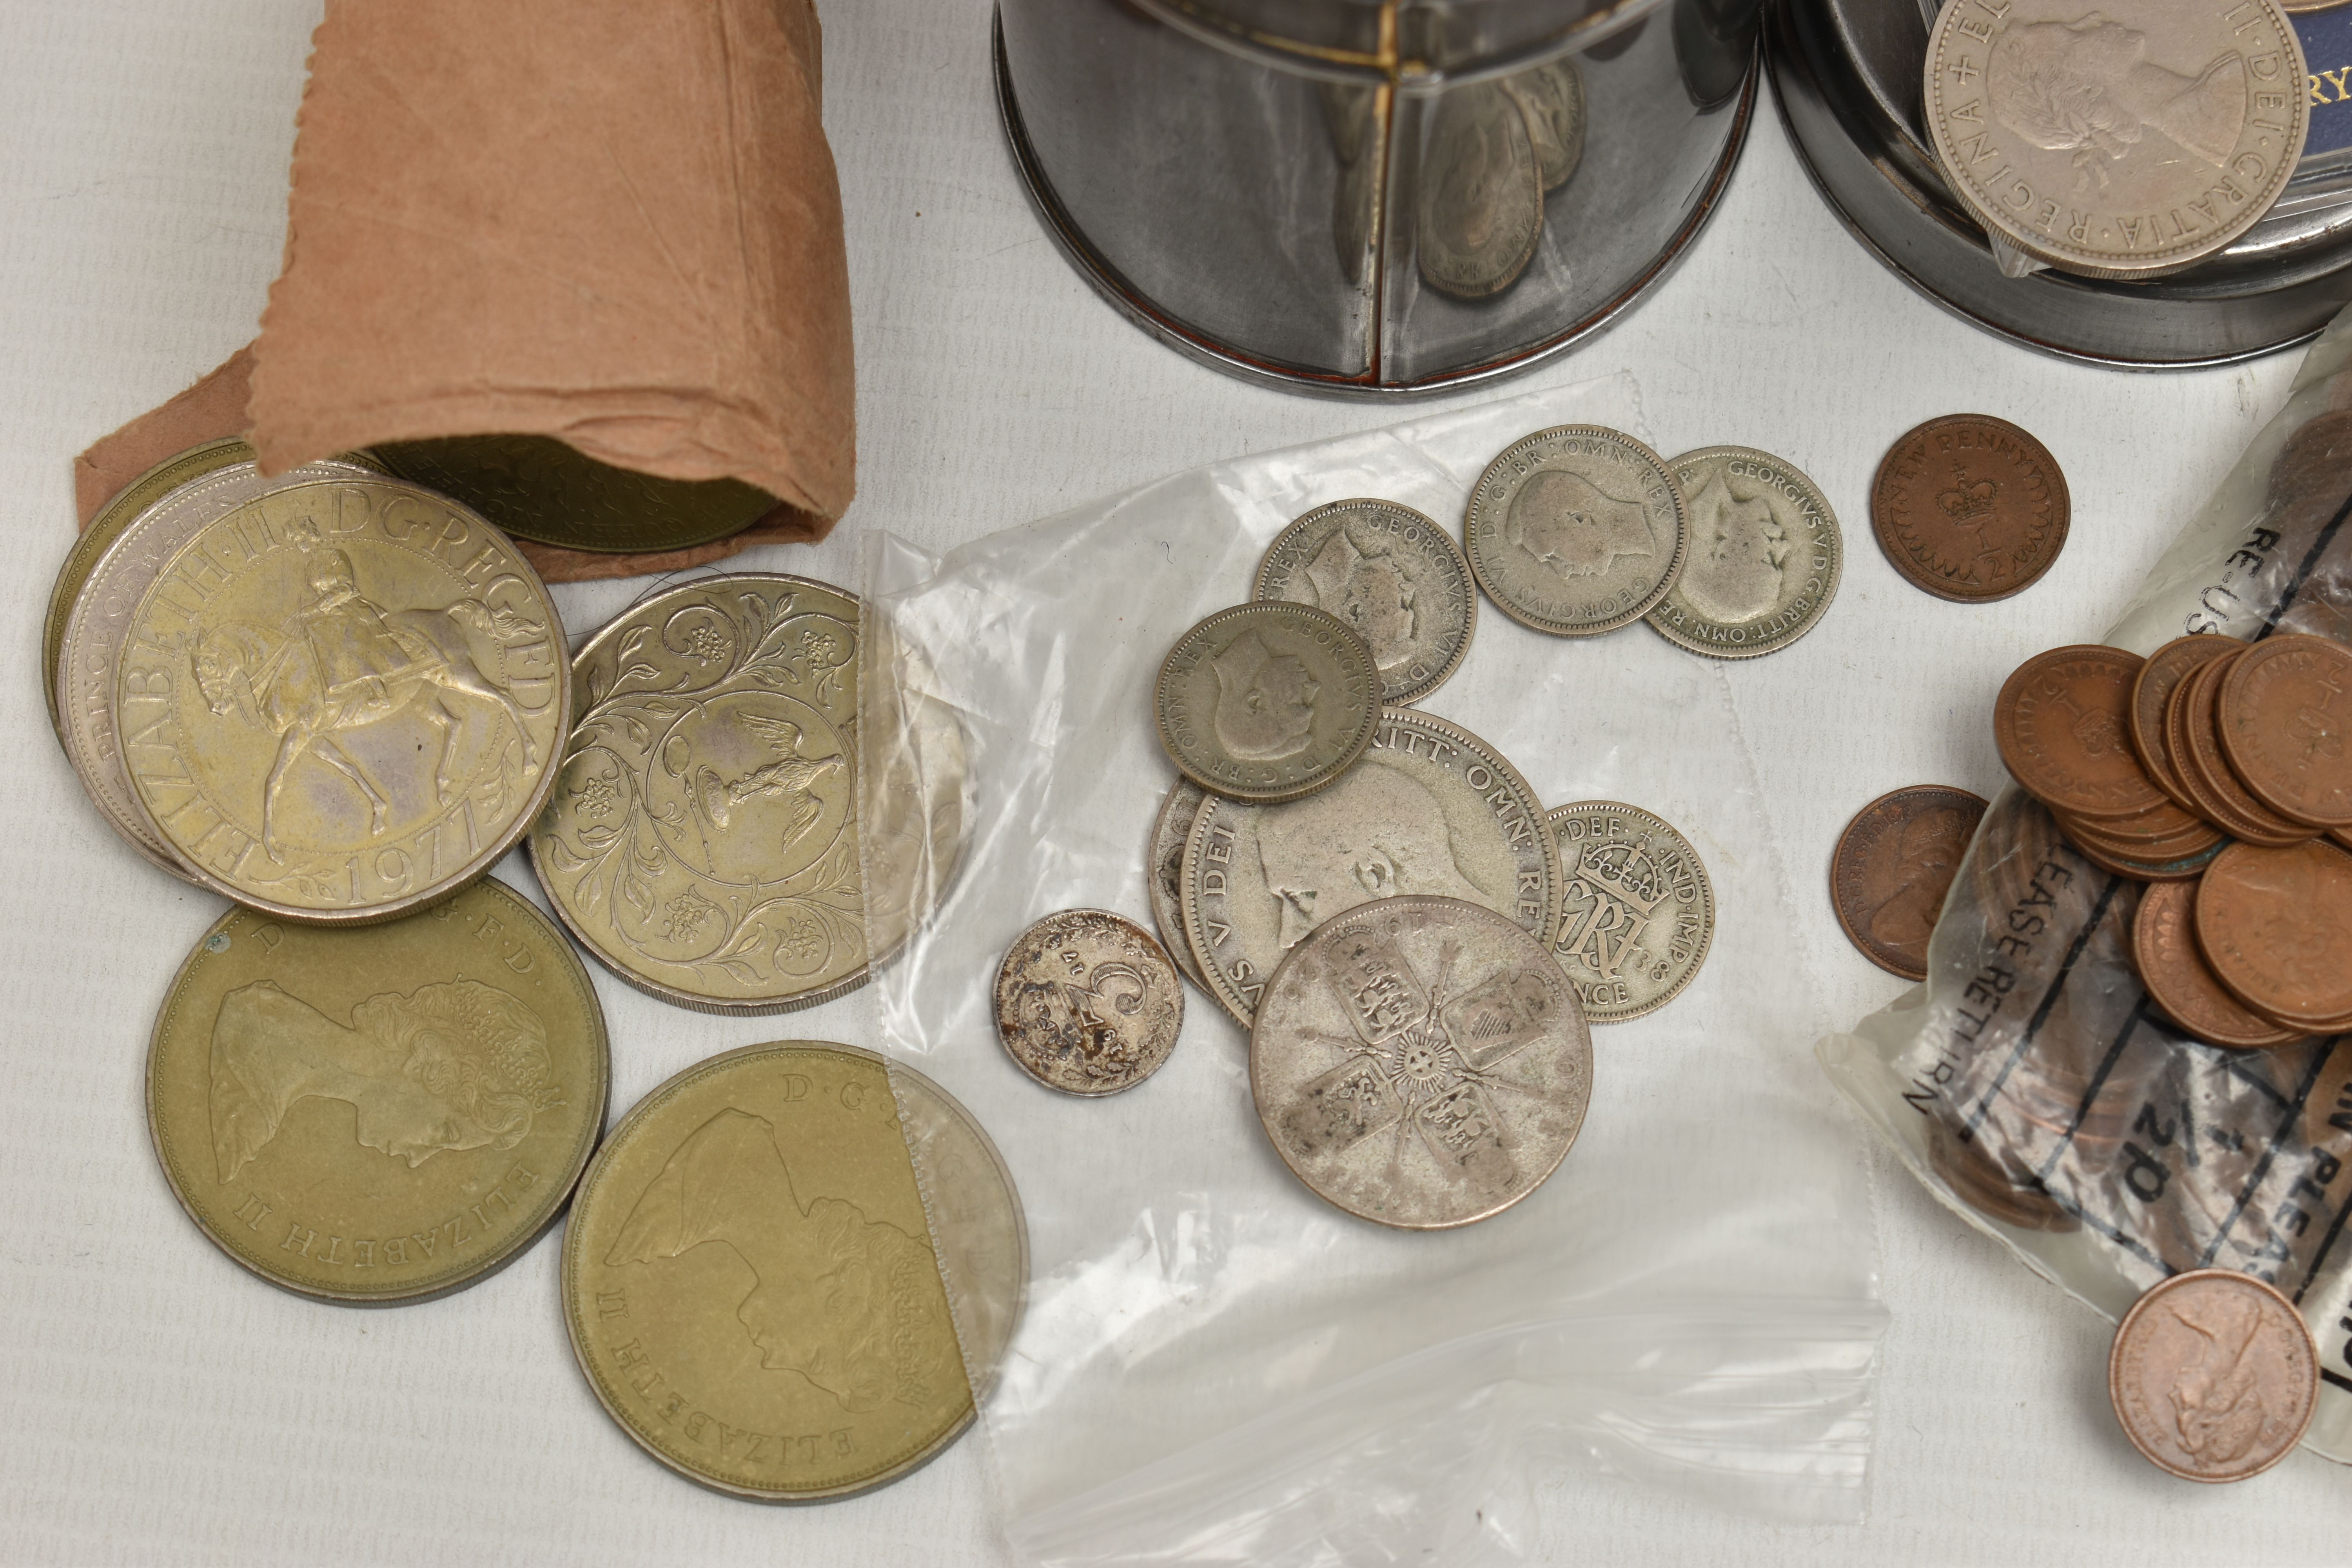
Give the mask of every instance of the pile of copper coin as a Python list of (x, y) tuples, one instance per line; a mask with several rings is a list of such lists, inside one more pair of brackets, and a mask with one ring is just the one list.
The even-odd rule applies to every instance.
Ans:
[(2145, 658), (2103, 645), (2058, 647), (2030, 658), (2005, 681), (1995, 706), (1996, 742), (2017, 784), (2048, 807), (2066, 839), (2095, 866), (2145, 885), (2133, 925), (2134, 959), (2152, 1002), (2189, 1035), (2216, 1046), (2253, 1049), (2352, 1029), (2352, 648), (2331, 638), (2288, 634), (2245, 642), (2213, 634), (2179, 637)]

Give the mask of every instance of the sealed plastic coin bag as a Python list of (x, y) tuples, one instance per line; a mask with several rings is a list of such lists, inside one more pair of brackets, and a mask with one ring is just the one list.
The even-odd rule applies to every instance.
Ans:
[[(1958, 870), (1929, 944), (1927, 982), (1818, 1048), (1830, 1075), (1937, 1195), (2042, 1274), (2112, 1319), (2168, 1274), (2199, 1268), (2236, 1268), (2274, 1284), (2295, 1301), (2320, 1344), (2322, 1388), (2305, 1444), (2328, 1458), (2352, 1462), (2352, 1247), (2343, 1236), (2352, 1198), (2352, 1042), (2335, 1037), (2265, 1050), (2227, 1050), (2186, 1037), (2151, 1003), (2132, 969), (2130, 934), (2140, 887), (2093, 866), (2066, 841), (2043, 806), (2011, 785), (1993, 803)], [(2352, 325), (2340, 316), (2311, 350), (2288, 400), (2154, 568), (2105, 642), (2144, 655), (2178, 636), (2212, 633), (2251, 641), (2283, 631), (2352, 637)], [(1976, 710), (1990, 723), (1993, 692)]]
[[(1476, 734), (1517, 767), (1545, 806), (1607, 797), (1662, 815), (1698, 848), (1717, 900), (1712, 949), (1693, 984), (1660, 1012), (1595, 1030), (1592, 1103), (1563, 1165), (1516, 1207), (1459, 1229), (1409, 1233), (1353, 1218), (1307, 1190), (1276, 1154), (1252, 1100), (1245, 1034), (1208, 995), (1187, 987), (1182, 1033), (1165, 1068), (1135, 1088), (1097, 1099), (1055, 1093), (1019, 1071), (996, 1037), (991, 991), (1001, 958), (1026, 926), (1057, 909), (1106, 908), (1150, 927), (1146, 841), (1176, 774), (1154, 736), (1150, 693), (1163, 655), (1193, 621), (1248, 597), (1259, 555), (1287, 521), (1324, 501), (1376, 496), (1418, 509), (1457, 535), (1470, 489), (1494, 455), (1532, 430), (1581, 421), (1642, 432), (1636, 386), (1625, 375), (1198, 469), (932, 557), (886, 533), (866, 539), (866, 609), (899, 651), (867, 670), (908, 689), (902, 709), (953, 715), (954, 745), (869, 725), (863, 744), (913, 777), (934, 752), (969, 768), (961, 856), (925, 921), (874, 981), (883, 1046), (968, 1106), (1001, 1147), (1024, 1202), (1034, 1263), (1024, 1314), (982, 1415), (1013, 1552), (1034, 1563), (1367, 1563), (1530, 1551), (1541, 1529), (1538, 1483), (1556, 1466), (1607, 1472), (1779, 1521), (1851, 1521), (1863, 1510), (1878, 1335), (1873, 1218), (1855, 1136), (1801, 1050), (1820, 1028), (1771, 836), (1719, 669), (1636, 624), (1594, 639), (1531, 633), (1484, 604), (1461, 668), (1417, 705)], [(953, 1181), (931, 1175), (937, 1224), (953, 1203)]]

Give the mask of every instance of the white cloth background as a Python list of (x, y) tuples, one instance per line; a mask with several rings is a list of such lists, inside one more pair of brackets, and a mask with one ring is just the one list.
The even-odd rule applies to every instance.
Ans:
[[(70, 455), (184, 384), (249, 338), (280, 257), (287, 159), (316, 0), (0, 0), (0, 1558), (12, 1562), (321, 1561), (989, 1563), (995, 1555), (979, 1449), (967, 1442), (906, 1483), (846, 1504), (779, 1513), (702, 1493), (646, 1461), (595, 1406), (562, 1341), (551, 1237), (503, 1274), (444, 1303), (373, 1313), (317, 1307), (259, 1285), (214, 1250), (176, 1211), (146, 1142), (140, 1088), (152, 1007), (217, 902), (154, 873), (102, 826), (47, 735), (37, 672), (39, 613), (71, 531)], [(1811, 473), (1840, 511), (1849, 546), (1843, 589), (1823, 624), (1794, 649), (1731, 671), (1833, 1023), (1848, 1024), (1900, 989), (1845, 946), (1826, 903), (1826, 857), (1847, 816), (1883, 789), (1932, 780), (1990, 792), (2000, 778), (1988, 713), (2000, 678), (2031, 651), (2095, 634), (2284, 395), (2293, 356), (2200, 374), (2134, 375), (2057, 363), (1998, 342), (1944, 316), (1874, 263), (1814, 195), (1768, 107), (1717, 217), (1680, 272), (1627, 321), (1534, 384), (1635, 369), (1663, 451), (1727, 440), (1774, 449)], [(935, 549), (1204, 461), (1384, 424), (1399, 414), (1244, 387), (1160, 348), (1095, 299), (1037, 227), (1002, 146), (988, 77), (986, 0), (839, 0), (826, 7), (827, 111), (848, 219), (860, 387), (860, 498), (836, 539), (818, 550), (769, 549), (745, 563), (854, 582), (854, 529), (869, 522)], [(1671, 1503), (1633, 1483), (1585, 1478), (1550, 1494), (1547, 1556), (1627, 1564), (2336, 1561), (2352, 1477), (2306, 1455), (2236, 1489), (2191, 1489), (2147, 1468), (2116, 1433), (2103, 1386), (2109, 1330), (1942, 1211), (1877, 1152), (1887, 1305), (1873, 1515), (1863, 1527), (1790, 1531)], [(1965, 408), (1997, 413), (2037, 432), (2067, 468), (2076, 509), (2067, 552), (2040, 585), (2004, 605), (1966, 609), (1918, 595), (1888, 568), (1868, 534), (1865, 487), (1887, 442), (1919, 418)], [(870, 1013), (857, 997), (781, 1020), (709, 1018), (661, 1006), (598, 973), (614, 1041), (614, 1109), (716, 1049), (787, 1035), (865, 1040)], [(591, 628), (639, 590), (630, 584), (560, 590), (572, 628)], [(535, 892), (519, 859), (501, 874)]]

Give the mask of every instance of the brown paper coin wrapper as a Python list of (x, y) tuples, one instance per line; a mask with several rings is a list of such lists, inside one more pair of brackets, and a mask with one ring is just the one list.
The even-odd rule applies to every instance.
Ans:
[(544, 577), (561, 581), (678, 570), (759, 543), (821, 540), (854, 495), (854, 385), (843, 226), (835, 169), (820, 122), (819, 31), (810, 0), (580, 0), (554, 10), (519, 0), (329, 0), (298, 122), (286, 257), (254, 343), (173, 399), (95, 444), (76, 461), (77, 503), (84, 525), (114, 490), (162, 458), (204, 440), (244, 434), (268, 471), (376, 442), (485, 433), (553, 435), (598, 460), (677, 479), (741, 479), (781, 504), (741, 534), (681, 551), (618, 556), (521, 543)]

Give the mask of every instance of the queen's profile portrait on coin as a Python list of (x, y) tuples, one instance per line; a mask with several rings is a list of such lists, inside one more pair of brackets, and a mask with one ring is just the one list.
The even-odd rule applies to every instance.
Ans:
[(2005, 28), (1990, 49), (1984, 87), (1991, 111), (2000, 123), (2042, 151), (2073, 153), (2080, 185), (2106, 189), (2107, 164), (2126, 157), (2152, 127), (2215, 169), (2226, 164), (2244, 126), (2248, 106), (2245, 58), (2235, 51), (2221, 52), (2193, 77), (2147, 62), (2147, 35), (2093, 11), (2071, 22), (2042, 21)]

